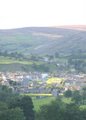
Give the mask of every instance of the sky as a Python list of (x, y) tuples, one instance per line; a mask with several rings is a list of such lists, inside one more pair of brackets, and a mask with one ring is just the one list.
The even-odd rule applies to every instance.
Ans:
[(23, 27), (44, 26), (42, 27), (49, 26), (53, 26), (70, 25), (86, 25), (86, 0), (0, 0), (0, 29), (4, 29), (17, 28)]

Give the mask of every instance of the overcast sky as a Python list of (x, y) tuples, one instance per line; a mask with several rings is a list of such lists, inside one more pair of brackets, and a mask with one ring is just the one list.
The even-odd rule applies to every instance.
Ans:
[(51, 26), (68, 25), (78, 25), (85, 24), (86, 26), (86, 0), (0, 0), (0, 29), (4, 29), (15, 28), (21, 27), (38, 26)]

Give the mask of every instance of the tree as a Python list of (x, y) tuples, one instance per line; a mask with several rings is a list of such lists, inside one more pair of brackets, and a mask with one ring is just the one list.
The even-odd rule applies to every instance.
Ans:
[(5, 102), (6, 101), (13, 95), (12, 90), (13, 89), (6, 87), (8, 86), (3, 85), (1, 86), (0, 87), (0, 101)]
[(64, 120), (63, 117), (64, 119), (63, 115), (63, 112), (65, 108), (65, 104), (60, 100), (62, 99), (57, 99), (57, 100), (52, 102), (51, 104), (42, 106), (38, 116), (38, 120)]
[(6, 103), (2, 102), (0, 102), (0, 112), (4, 111), (8, 109), (8, 105)]
[(25, 118), (23, 112), (20, 108), (15, 108), (13, 109), (8, 109), (1, 112), (0, 113), (0, 120), (25, 120)]
[(64, 96), (68, 98), (68, 97), (72, 97), (72, 91), (71, 90), (67, 90), (64, 94)]
[(79, 91), (77, 90), (73, 92), (72, 100), (77, 104), (80, 104), (82, 100), (82, 96), (81, 96)]
[(24, 113), (24, 115), (26, 119), (27, 120), (34, 120), (34, 112), (33, 108), (34, 108), (32, 101), (32, 99), (28, 96), (24, 96), (22, 97), (16, 97), (14, 100), (10, 101), (9, 106), (11, 107), (9, 108), (14, 108), (18, 107), (22, 109)]
[(81, 120), (85, 120), (86, 118), (86, 109), (82, 109), (81, 111), (80, 109), (80, 116)]
[(32, 101), (32, 99), (28, 96), (24, 96), (21, 100), (21, 104), (20, 108), (23, 109), (24, 114), (26, 118), (26, 120), (34, 120), (34, 112), (33, 108), (34, 108)]
[[(81, 109), (79, 105), (74, 102), (70, 103), (65, 103), (63, 102), (61, 97), (58, 97), (56, 100), (51, 103), (47, 105), (42, 106), (40, 110), (39, 114), (37, 114), (37, 120), (85, 120), (86, 118), (86, 109)], [(75, 93), (77, 93), (76, 91)]]
[(64, 112), (64, 119), (62, 120), (81, 120), (80, 113), (79, 106), (74, 103), (69, 103), (71, 104), (67, 104)]
[(86, 87), (83, 87), (82, 92), (82, 100), (83, 104), (86, 104)]

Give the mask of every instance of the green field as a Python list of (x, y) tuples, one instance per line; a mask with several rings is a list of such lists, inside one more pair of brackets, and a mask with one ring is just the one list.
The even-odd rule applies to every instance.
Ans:
[(63, 96), (62, 99), (63, 102), (66, 103), (71, 103), (71, 101), (72, 103), (71, 98), (67, 98)]
[[(57, 98), (52, 96), (50, 97), (39, 98), (41, 99), (38, 98), (38, 100), (36, 97), (32, 97), (32, 99), (34, 106), (34, 110), (39, 111), (41, 106), (49, 104), (54, 100)], [(62, 101), (66, 103), (70, 103), (71, 102), (71, 98), (67, 98), (63, 97), (62, 100)]]
[(36, 71), (44, 72), (49, 71), (51, 72), (56, 70), (57, 68), (55, 64), (52, 64), (46, 63), (42, 61), (28, 60), (23, 59), (21, 60), (17, 58), (18, 59), (11, 57), (6, 56), (4, 57), (5, 56), (0, 56), (0, 71), (4, 71), (2, 72), (7, 71), (12, 71), (10, 72), (20, 71), (33, 71), (31, 72)]
[(34, 110), (39, 111), (41, 106), (48, 104), (50, 104), (54, 99), (55, 101), (55, 97), (49, 97), (39, 98), (41, 99), (34, 97), (32, 97), (32, 99), (34, 106)]
[(39, 61), (24, 60), (22, 60), (17, 59), (10, 57), (12, 58), (5, 56), (7, 57), (1, 56), (0, 57), (0, 71), (4, 71), (2, 72), (7, 71), (13, 72), (18, 71), (34, 71), (33, 65), (34, 63), (37, 67), (38, 66), (43, 64), (43, 62)]
[(41, 106), (51, 103), (54, 99), (55, 100), (56, 97), (53, 97), (52, 94), (20, 94), (24, 96), (24, 95), (29, 96), (31, 97), (33, 102), (34, 108), (35, 111), (39, 111)]
[[(28, 65), (33, 64), (33, 63), (32, 61), (28, 61), (22, 60), (23, 61), (12, 58), (0, 56), (0, 64), (12, 64), (16, 63)], [(36, 62), (37, 61), (33, 62), (36, 64), (39, 65), (43, 63), (41, 62)]]

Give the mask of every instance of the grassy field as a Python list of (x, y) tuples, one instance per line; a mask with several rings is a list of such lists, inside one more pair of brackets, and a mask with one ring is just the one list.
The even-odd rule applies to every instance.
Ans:
[(80, 108), (81, 110), (86, 109), (86, 105), (81, 105)]
[(55, 101), (55, 97), (49, 97), (39, 98), (41, 99), (34, 97), (32, 97), (32, 99), (34, 106), (34, 110), (39, 111), (41, 106), (48, 104), (50, 104), (54, 99)]
[(50, 71), (50, 72), (58, 70), (57, 69), (57, 68), (55, 64), (50, 64), (46, 63), (43, 61), (37, 61), (31, 60), (27, 60), (21, 59), (23, 60), (12, 58), (13, 57), (9, 57), (5, 56), (7, 57), (1, 56), (0, 57), (0, 71), (36, 71), (43, 72)]
[[(34, 109), (37, 113), (39, 111), (41, 106), (49, 104), (53, 101), (56, 100), (56, 97), (52, 96), (52, 94), (20, 94), (24, 96), (27, 95), (25, 96), (30, 96), (32, 99), (34, 107)], [(72, 97), (68, 98), (63, 95), (61, 95), (61, 99), (64, 103), (68, 104), (73, 103), (72, 99), (70, 98)], [(86, 105), (80, 105), (80, 109), (83, 110), (81, 109), (86, 109)]]
[[(24, 95), (27, 95), (30, 96), (32, 98), (33, 104), (34, 105), (34, 109), (35, 111), (39, 111), (41, 106), (49, 104), (54, 100), (56, 99), (56, 97), (52, 96), (52, 94), (24, 94)], [(62, 101), (66, 103), (70, 103), (71, 102), (71, 98), (65, 98), (65, 97), (62, 97)], [(38, 98), (41, 97), (41, 98)], [(22, 94), (23, 95), (23, 94)]]
[(62, 99), (63, 102), (66, 103), (71, 103), (71, 101), (72, 103), (71, 98), (67, 98), (63, 96)]
[(35, 111), (39, 111), (41, 106), (51, 103), (54, 99), (55, 100), (56, 97), (53, 97), (52, 94), (20, 94), (23, 95), (27, 95), (31, 97), (33, 102), (34, 108)]
[[(42, 98), (38, 99), (40, 98), (37, 99), (36, 97), (32, 97), (32, 100), (34, 105), (34, 109), (37, 111), (39, 111), (41, 106), (49, 104), (54, 100), (57, 98), (52, 96), (50, 98), (49, 96), (47, 97)], [(71, 98), (67, 98), (63, 97), (62, 100), (62, 101), (66, 103), (70, 103), (71, 102)]]
[[(6, 57), (0, 56), (0, 64), (12, 64), (16, 63), (28, 65), (33, 64), (33, 63), (32, 61), (27, 61), (23, 60), (23, 61), (13, 59), (13, 58)], [(41, 62), (37, 62), (35, 61), (34, 63), (36, 64), (39, 65), (43, 63)]]
[[(39, 111), (41, 106), (49, 104), (54, 100), (57, 98), (55, 97), (51, 96), (53, 97), (46, 97), (39, 99), (40, 98), (37, 99), (36, 97), (32, 97), (32, 100), (34, 105), (34, 109), (35, 111)], [(62, 101), (65, 103), (70, 104), (68, 103), (72, 103), (71, 98), (62, 97)], [(86, 109), (86, 105), (80, 105), (80, 108), (81, 110)]]

